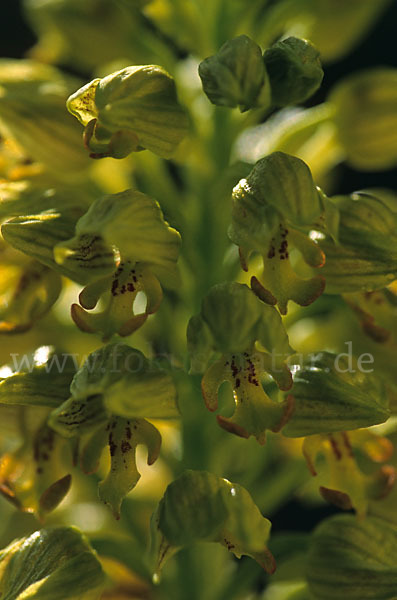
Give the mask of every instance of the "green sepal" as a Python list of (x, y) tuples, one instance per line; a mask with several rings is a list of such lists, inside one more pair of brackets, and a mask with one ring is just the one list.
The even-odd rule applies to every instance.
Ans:
[(91, 394), (81, 398), (77, 398), (71, 397), (51, 412), (48, 421), (50, 426), (61, 435), (65, 437), (71, 437), (80, 436), (91, 431), (96, 428), (101, 424), (106, 423), (111, 414), (105, 408), (101, 394)]
[(270, 89), (260, 47), (246, 35), (241, 35), (226, 42), (215, 55), (204, 59), (199, 66), (199, 75), (201, 79), (204, 92), (212, 103), (219, 106), (235, 107), (239, 106), (241, 112), (260, 106), (270, 107)]
[(192, 372), (204, 373), (214, 353), (227, 354), (241, 354), (252, 349), (256, 341), (260, 342), (266, 351), (270, 353), (275, 352), (282, 354), (285, 360), (293, 351), (289, 344), (287, 335), (278, 312), (273, 308), (263, 304), (258, 299), (246, 285), (230, 282), (225, 282), (212, 287), (203, 300), (200, 314), (190, 320), (187, 331), (188, 351), (192, 361)]
[(69, 388), (76, 370), (73, 359), (67, 355), (56, 353), (52, 347), (38, 347), (29, 361), (22, 366), (20, 370), (4, 378), (0, 378), (0, 404), (34, 406), (57, 407), (69, 397)]
[(313, 434), (334, 432), (358, 429), (385, 422), (390, 416), (385, 388), (382, 380), (370, 373), (365, 373), (358, 370), (353, 372), (349, 367), (348, 362), (343, 356), (326, 352), (322, 352), (303, 363), (295, 372), (293, 377), (294, 383), (289, 393), (294, 397), (294, 411), (289, 421), (283, 429), (283, 434), (289, 437), (300, 437)]
[(176, 405), (176, 390), (171, 377), (164, 368), (144, 356), (140, 351), (122, 343), (113, 343), (103, 347), (90, 354), (86, 362), (76, 374), (71, 384), (71, 394), (77, 398), (85, 398), (94, 394), (102, 394), (104, 404), (109, 411), (119, 416), (140, 418), (159, 419), (175, 418), (179, 415)]
[(103, 241), (100, 236), (93, 234), (83, 234), (78, 239), (74, 238), (71, 244), (69, 240), (65, 242), (60, 242), (55, 245), (53, 249), (53, 254), (56, 265), (56, 269), (61, 271), (65, 269), (69, 271), (73, 271), (73, 279), (89, 284), (111, 274), (115, 268), (116, 264), (116, 259), (114, 249)]
[(239, 558), (244, 554), (254, 558), (267, 572), (272, 573), (275, 569), (275, 560), (266, 546), (272, 523), (262, 516), (250, 495), (242, 486), (230, 482), (206, 471), (194, 471), (188, 470), (169, 485), (152, 518), (152, 556), (154, 567), (154, 580), (158, 582), (162, 566), (172, 554), (184, 547), (198, 541), (215, 542), (222, 544)]
[(150, 423), (144, 419), (126, 419), (119, 417), (113, 417), (109, 422), (107, 426), (109, 451), (111, 464), (109, 472), (105, 480), (99, 483), (98, 489), (99, 497), (105, 504), (109, 505), (115, 518), (119, 520), (122, 499), (136, 486), (140, 478), (135, 459), (136, 448), (138, 444), (145, 444), (148, 449), (147, 465), (152, 465), (158, 457), (161, 445), (161, 436), (157, 429)]
[(263, 252), (266, 246), (270, 241), (279, 226), (281, 217), (277, 210), (270, 204), (266, 201), (262, 202), (260, 197), (258, 198), (248, 181), (248, 178), (242, 178), (234, 188), (232, 196), (231, 223), (228, 230), (229, 238), (246, 253), (248, 258), (251, 251)]
[(307, 563), (307, 576), (310, 592), (320, 600), (333, 600), (337, 589), (339, 597), (361, 600), (365, 598), (376, 600), (393, 599), (397, 592), (397, 530), (391, 523), (370, 515), (364, 520), (360, 521), (352, 515), (335, 515), (322, 522), (312, 534)]
[(320, 87), (324, 74), (321, 67), (319, 51), (308, 41), (294, 37), (290, 37), (273, 45), (264, 52), (263, 60), (268, 73), (271, 91), (272, 104), (277, 107), (304, 102)]
[(17, 60), (1, 59), (0, 64), (0, 130), (4, 135), (13, 139), (20, 145), (29, 157), (44, 164), (58, 179), (68, 180), (75, 175), (81, 176), (87, 168), (89, 161), (81, 145), (81, 135), (77, 125), (65, 110), (65, 101), (76, 81), (65, 77), (55, 68), (29, 60)]
[(278, 214), (280, 219), (287, 221), (290, 225), (300, 227), (313, 225), (323, 212), (323, 200), (320, 189), (316, 187), (309, 168), (304, 161), (296, 157), (280, 152), (273, 153), (257, 161), (248, 176), (240, 181), (233, 191), (232, 202), (232, 224), (228, 234), (234, 242), (241, 246), (246, 247), (250, 239), (254, 238), (256, 245), (252, 247), (252, 241), (248, 244), (249, 248), (264, 252), (269, 241), (277, 229), (279, 221), (275, 218), (271, 206)]
[(93, 280), (113, 272), (115, 265), (115, 259), (113, 249), (104, 244), (99, 236), (93, 234), (83, 236), (73, 245), (60, 264), (58, 257), (54, 252), (58, 244), (70, 239), (74, 232), (75, 225), (82, 213), (81, 209), (75, 208), (69, 208), (60, 212), (52, 210), (29, 216), (16, 217), (4, 223), (1, 228), (1, 232), (6, 242), (18, 250), (74, 281), (81, 284), (86, 284)]
[(357, 169), (366, 171), (370, 170), (375, 171), (389, 169), (397, 164), (397, 69), (383, 67), (371, 69), (353, 74), (347, 77), (333, 89), (328, 99), (335, 107), (334, 121), (337, 129), (338, 139), (346, 154), (348, 162)]
[(37, 321), (46, 315), (58, 298), (61, 291), (62, 285), (61, 279), (59, 275), (51, 269), (43, 265), (36, 261), (30, 261), (23, 269), (8, 304), (5, 309), (0, 311), (0, 334), (12, 334), (24, 332), (32, 328)]
[(67, 108), (85, 127), (85, 142), (93, 158), (107, 157), (122, 158), (131, 152), (147, 149), (164, 158), (170, 157), (187, 132), (188, 124), (185, 112), (178, 101), (174, 81), (170, 75), (161, 67), (154, 65), (131, 66), (110, 74), (102, 79), (95, 79), (78, 90), (67, 100)]
[[(273, 402), (262, 389), (261, 379), (263, 372), (269, 373), (281, 389), (288, 390), (292, 384), (292, 378), (285, 361), (293, 352), (279, 314), (274, 308), (262, 303), (247, 286), (236, 283), (224, 283), (214, 286), (203, 300), (200, 314), (191, 318), (187, 328), (188, 351), (191, 358), (191, 372), (204, 372), (201, 386), (203, 395), (207, 408), (212, 411), (217, 409), (219, 387), (224, 381), (228, 381), (232, 388), (236, 406), (234, 415), (229, 419), (218, 414), (217, 419), (220, 426), (229, 431), (243, 437), (255, 436), (259, 443), (264, 444), (266, 429), (279, 430), (288, 419), (292, 409), (292, 405), (289, 399), (281, 403)], [(266, 352), (259, 351), (254, 347), (257, 342)]]
[(105, 581), (105, 576), (101, 566), (95, 554), (84, 535), (71, 526), (38, 530), (30, 536), (16, 540), (0, 552), (0, 595), (10, 600), (99, 600)]
[(126, 191), (101, 197), (94, 202), (86, 213), (77, 221), (74, 238), (59, 245), (56, 250), (56, 258), (61, 263), (73, 247), (78, 244), (83, 236), (98, 236), (109, 246), (116, 246), (123, 257), (132, 261), (147, 264), (153, 273), (166, 285), (177, 284), (178, 280), (176, 267), (181, 239), (179, 233), (165, 222), (160, 206), (155, 200), (140, 192), (131, 190)]
[(377, 192), (368, 192), (355, 192), (350, 196), (335, 197), (331, 199), (338, 209), (340, 217), (338, 233), (338, 245), (328, 237), (318, 242), (326, 257), (325, 265), (322, 271), (327, 283), (327, 293), (338, 293), (362, 291), (369, 291), (387, 286), (397, 277), (397, 254), (395, 249), (397, 241), (397, 206), (392, 200)]

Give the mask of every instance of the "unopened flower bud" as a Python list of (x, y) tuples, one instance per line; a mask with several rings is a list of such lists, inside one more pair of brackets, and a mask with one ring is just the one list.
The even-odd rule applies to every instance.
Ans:
[(278, 107), (304, 102), (320, 87), (323, 77), (323, 71), (321, 67), (318, 50), (308, 41), (293, 37), (289, 37), (266, 50), (263, 57), (270, 81), (272, 104)]
[(233, 108), (239, 106), (241, 113), (256, 106), (270, 106), (270, 89), (260, 47), (246, 35), (242, 35), (225, 43), (215, 55), (207, 58), (199, 64), (199, 73), (205, 93), (213, 104)]

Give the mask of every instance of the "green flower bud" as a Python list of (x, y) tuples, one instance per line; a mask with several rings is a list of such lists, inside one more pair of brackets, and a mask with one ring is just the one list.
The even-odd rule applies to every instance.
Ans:
[(126, 67), (101, 79), (95, 79), (70, 96), (67, 102), (67, 109), (85, 126), (84, 139), (93, 159), (108, 156), (121, 159), (132, 152), (148, 149), (164, 158), (170, 157), (187, 132), (188, 124), (186, 114), (178, 102), (174, 81), (164, 69), (155, 65)]
[(365, 170), (381, 170), (391, 168), (397, 164), (397, 69), (389, 68), (377, 68), (350, 75), (334, 88), (329, 96), (329, 100), (335, 107), (334, 121), (337, 128), (338, 138), (346, 154), (348, 162), (355, 168)]
[(294, 37), (290, 37), (275, 44), (265, 51), (263, 58), (270, 82), (272, 105), (279, 107), (304, 102), (318, 89), (321, 84), (324, 75), (319, 58), (321, 53), (307, 41)]
[(15, 140), (30, 158), (44, 164), (51, 172), (52, 176), (69, 180), (75, 175), (81, 177), (89, 165), (86, 155), (81, 147), (81, 135), (78, 127), (65, 110), (65, 102), (75, 81), (65, 79), (55, 68), (31, 61), (20, 61), (2, 59), (0, 63), (0, 130), (2, 134)]
[(321, 267), (324, 263), (324, 254), (316, 243), (303, 233), (302, 229), (309, 233), (316, 223), (323, 221), (327, 224), (324, 194), (314, 184), (309, 168), (301, 159), (279, 152), (275, 152), (257, 162), (249, 175), (240, 181), (233, 191), (232, 200), (232, 223), (229, 229), (229, 236), (233, 242), (239, 245), (243, 269), (248, 270), (247, 261), (251, 252), (256, 251), (263, 255), (263, 264), (262, 283), (255, 277), (251, 279), (251, 287), (264, 302), (273, 305), (277, 303), (282, 314), (286, 314), (288, 301), (291, 299), (304, 307), (314, 301), (324, 290), (325, 281), (321, 275), (308, 280), (300, 279), (291, 267), (289, 260), (290, 243), (297, 248), (307, 263), (314, 267)]
[(202, 61), (199, 66), (199, 75), (201, 79), (204, 92), (212, 103), (220, 106), (235, 107), (239, 106), (241, 112), (260, 106), (268, 107), (270, 103), (270, 90), (267, 79), (267, 74), (263, 61), (260, 47), (246, 35), (242, 35), (225, 43), (216, 54)]
[(294, 372), (294, 384), (290, 392), (294, 398), (294, 411), (289, 421), (283, 429), (283, 434), (289, 437), (298, 437), (315, 434), (351, 430), (366, 427), (385, 422), (390, 417), (390, 411), (387, 405), (386, 394), (383, 382), (372, 374), (359, 371), (351, 372), (344, 356), (323, 352), (307, 362)]
[(39, 530), (27, 537), (16, 540), (0, 552), (0, 594), (5, 598), (16, 600), (28, 599), (35, 600), (98, 600), (105, 584), (105, 575), (97, 558), (84, 535), (73, 527), (59, 527)]
[[(259, 380), (264, 371), (270, 373), (281, 389), (289, 389), (291, 385), (291, 375), (285, 363), (286, 358), (293, 353), (279, 315), (275, 309), (262, 303), (247, 286), (235, 283), (224, 283), (213, 287), (203, 301), (200, 314), (191, 318), (187, 329), (188, 349), (191, 358), (192, 372), (204, 372), (202, 383), (202, 392), (207, 408), (212, 411), (217, 409), (218, 402), (217, 398), (220, 385), (226, 380), (231, 384), (236, 405), (235, 414), (229, 418), (218, 415), (217, 420), (220, 426), (229, 431), (243, 437), (255, 436), (259, 443), (264, 444), (266, 429), (279, 430), (289, 417), (292, 407), (289, 399), (281, 403), (273, 402), (265, 393)], [(255, 345), (257, 340), (267, 353), (256, 350)], [(210, 365), (211, 359), (221, 356)]]
[(327, 290), (331, 293), (337, 293), (361, 291), (369, 291), (384, 287), (397, 277), (397, 254), (395, 249), (397, 241), (397, 207), (391, 198), (386, 198), (380, 194), (374, 195), (365, 191), (355, 193), (350, 196), (336, 197), (332, 199), (339, 211), (340, 217), (338, 236), (339, 243), (337, 245), (328, 237), (318, 242), (326, 257), (326, 261), (323, 272), (327, 282)]
[(393, 599), (397, 592), (397, 530), (390, 523), (378, 518), (370, 516), (361, 522), (351, 515), (337, 515), (323, 521), (313, 533), (310, 545), (307, 566), (307, 577), (310, 591), (317, 600), (333, 600), (336, 590), (339, 597), (360, 600), (364, 598), (375, 600)]
[(86, 362), (76, 374), (72, 381), (70, 390), (73, 397), (80, 400), (89, 398), (93, 394), (101, 394), (106, 408), (114, 414), (128, 418), (130, 417), (156, 419), (165, 419), (176, 418), (179, 414), (176, 404), (176, 391), (172, 378), (166, 370), (147, 358), (136, 349), (121, 343), (113, 343), (101, 348), (90, 355)]
[(262, 516), (249, 494), (243, 487), (204, 471), (187, 471), (169, 485), (152, 518), (152, 551), (155, 568), (154, 580), (158, 582), (160, 572), (163, 565), (169, 557), (184, 546), (189, 545), (197, 541), (217, 542), (225, 546), (239, 558), (244, 554), (253, 557), (269, 574), (275, 571), (275, 560), (266, 546), (272, 524)]

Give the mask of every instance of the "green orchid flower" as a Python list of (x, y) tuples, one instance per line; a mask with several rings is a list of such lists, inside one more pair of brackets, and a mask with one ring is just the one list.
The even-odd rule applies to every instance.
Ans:
[[(292, 384), (291, 374), (285, 363), (286, 359), (294, 352), (290, 346), (278, 312), (273, 308), (262, 303), (247, 286), (235, 283), (224, 283), (213, 287), (203, 301), (200, 314), (191, 318), (187, 331), (188, 349), (191, 359), (191, 373), (204, 373), (201, 384), (202, 392), (207, 408), (212, 411), (216, 411), (218, 404), (218, 389), (225, 380), (231, 385), (236, 406), (234, 415), (230, 419), (218, 414), (217, 419), (220, 426), (233, 433), (243, 437), (255, 436), (259, 443), (264, 444), (266, 428), (277, 432), (288, 420), (292, 410), (292, 404), (289, 398), (280, 403), (272, 401), (265, 392), (261, 383), (261, 377), (264, 372), (269, 373), (281, 389), (288, 390)], [(259, 350), (257, 344), (264, 350)]]
[(290, 262), (291, 246), (298, 250), (307, 264), (317, 268), (324, 266), (325, 256), (318, 244), (308, 236), (312, 229), (326, 227), (327, 204), (324, 196), (314, 183), (309, 169), (305, 163), (297, 158), (278, 151), (257, 162), (247, 178), (242, 179), (233, 190), (232, 201), (232, 223), (229, 229), (229, 237), (239, 248), (242, 267), (248, 272), (248, 259), (252, 252), (260, 253), (263, 260), (263, 270), (260, 280), (254, 276), (251, 281), (252, 288), (263, 301), (272, 305), (278, 305), (281, 314), (286, 314), (289, 300), (306, 307), (323, 293), (326, 281), (320, 274), (308, 280), (300, 278), (293, 269)]
[(101, 79), (95, 79), (78, 90), (67, 100), (67, 108), (84, 126), (84, 142), (92, 158), (101, 158), (109, 156), (120, 159), (140, 150), (147, 149), (164, 158), (169, 158), (188, 131), (187, 117), (177, 98), (174, 80), (162, 67), (156, 65), (128, 66)]
[(154, 581), (158, 582), (163, 564), (180, 549), (197, 541), (214, 542), (220, 543), (239, 558), (244, 554), (252, 557), (269, 573), (275, 572), (275, 560), (266, 546), (272, 523), (263, 517), (249, 494), (242, 486), (232, 483), (209, 472), (188, 470), (170, 484), (152, 517), (152, 554), (154, 566)]

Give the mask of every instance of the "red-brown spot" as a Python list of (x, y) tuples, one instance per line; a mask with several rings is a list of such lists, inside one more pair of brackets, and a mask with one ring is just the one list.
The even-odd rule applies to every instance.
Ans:
[(123, 440), (121, 444), (121, 452), (124, 454), (131, 450), (133, 448), (127, 440)]

